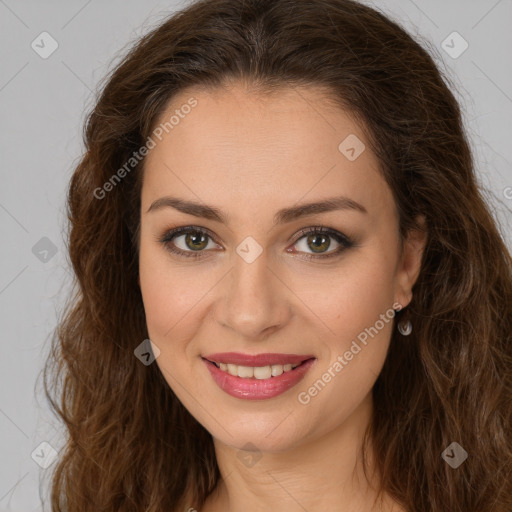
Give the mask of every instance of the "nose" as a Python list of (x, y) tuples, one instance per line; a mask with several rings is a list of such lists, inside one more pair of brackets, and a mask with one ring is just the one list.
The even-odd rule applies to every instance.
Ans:
[(257, 259), (249, 263), (235, 254), (233, 268), (226, 278), (219, 304), (216, 310), (217, 320), (223, 327), (232, 331), (233, 336), (254, 341), (263, 340), (273, 333), (283, 328), (289, 320), (291, 313), (291, 305), (289, 300), (292, 293), (282, 280), (275, 270), (269, 267), (265, 250)]

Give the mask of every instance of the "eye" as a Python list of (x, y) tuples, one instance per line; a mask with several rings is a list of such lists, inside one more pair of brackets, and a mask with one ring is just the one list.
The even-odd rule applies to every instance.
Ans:
[[(300, 236), (295, 240), (294, 245), (297, 245), (300, 252), (306, 253), (302, 258), (307, 260), (316, 259), (324, 259), (330, 257), (339, 255), (344, 250), (354, 246), (352, 240), (345, 235), (329, 228), (320, 226), (309, 228), (299, 231)], [(332, 238), (338, 246), (333, 251), (326, 252), (332, 245)], [(313, 253), (307, 253), (309, 249)], [(286, 252), (296, 252), (288, 250)]]
[[(304, 253), (300, 258), (305, 260), (318, 259), (324, 259), (338, 255), (344, 250), (354, 246), (354, 242), (344, 234), (329, 228), (320, 226), (301, 230), (298, 238), (296, 238), (293, 244), (300, 246), (298, 251), (287, 249), (289, 253), (297, 252)], [(180, 256), (196, 258), (205, 256), (206, 249), (223, 248), (214, 241), (213, 234), (204, 228), (193, 226), (187, 226), (170, 230), (164, 234), (164, 236), (157, 240), (170, 252)], [(338, 244), (335, 250), (327, 251), (332, 245), (332, 239)], [(309, 249), (313, 253), (307, 253)]]
[[(204, 249), (215, 248), (211, 246), (219, 246), (213, 240), (212, 236), (206, 229), (193, 226), (189, 226), (174, 229), (168, 232), (159, 240), (165, 247), (170, 252), (181, 256), (194, 258), (203, 256)], [(212, 242), (210, 245), (208, 238)]]

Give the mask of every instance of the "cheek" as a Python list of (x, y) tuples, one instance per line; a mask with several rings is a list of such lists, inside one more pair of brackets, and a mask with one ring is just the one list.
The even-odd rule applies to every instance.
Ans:
[[(392, 306), (393, 300), (393, 277), (389, 269), (379, 266), (368, 266), (364, 268), (355, 269), (349, 281), (345, 283), (345, 292), (340, 301), (341, 308), (338, 312), (338, 322), (336, 326), (338, 330), (346, 326), (360, 331), (373, 325), (379, 318), (381, 314), (385, 314)], [(349, 333), (353, 336), (359, 333), (353, 332)]]
[[(149, 338), (158, 348), (160, 353), (155, 362), (158, 366), (169, 386), (186, 404), (186, 396), (180, 397), (180, 383), (185, 382), (190, 374), (192, 361), (188, 353), (191, 348), (190, 340), (194, 339), (199, 323), (196, 316), (199, 312), (197, 305), (198, 298), (196, 293), (189, 293), (183, 278), (176, 278), (177, 272), (170, 274), (169, 269), (160, 269), (156, 261), (152, 260), (154, 264), (144, 267), (144, 260), (141, 253), (141, 289)], [(188, 279), (189, 286), (192, 280)]]
[[(303, 276), (304, 281), (302, 286), (304, 301), (326, 328), (326, 334), (333, 336), (337, 340), (349, 340), (356, 336), (361, 330), (374, 324), (379, 318), (381, 314), (385, 314), (392, 306), (394, 298), (394, 262), (390, 259), (385, 259), (379, 256), (377, 250), (373, 252), (369, 251), (361, 251), (337, 269), (331, 269), (321, 278), (317, 275)], [(310, 285), (316, 283), (315, 287)]]
[[(324, 356), (317, 369), (297, 390), (297, 399), (303, 408), (303, 413), (311, 422), (310, 429), (318, 435), (335, 427), (346, 420), (368, 395), (380, 373), (385, 360), (393, 327), (393, 272), (383, 263), (371, 265), (367, 261), (351, 267), (350, 273), (339, 275), (331, 282), (337, 291), (330, 294), (330, 301), (323, 300), (323, 316), (319, 309), (318, 314), (330, 328), (331, 333), (318, 341), (324, 345)], [(314, 423), (319, 416), (324, 419), (320, 427)]]
[(329, 293), (317, 294), (317, 314), (329, 328), (329, 333), (322, 341), (326, 349), (324, 364), (317, 370), (326, 378), (320, 377), (329, 389), (317, 403), (321, 403), (330, 396), (333, 406), (340, 407), (338, 396), (345, 396), (343, 407), (351, 408), (369, 392), (382, 368), (385, 360), (393, 327), (394, 314), (392, 308), (394, 296), (394, 261), (391, 255), (384, 259), (376, 246), (374, 251), (362, 252), (338, 272), (333, 272), (329, 284)]
[(175, 335), (178, 330), (183, 338), (183, 329), (198, 312), (198, 307), (201, 298), (204, 294), (204, 288), (207, 284), (203, 280), (195, 278), (187, 269), (178, 268), (170, 262), (167, 254), (163, 251), (141, 244), (140, 258), (139, 262), (140, 283), (149, 335), (154, 342), (166, 345), (171, 339), (175, 339)]

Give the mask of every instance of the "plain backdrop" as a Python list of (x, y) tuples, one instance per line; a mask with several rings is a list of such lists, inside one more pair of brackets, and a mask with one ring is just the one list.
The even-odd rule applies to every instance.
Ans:
[[(0, 225), (1, 229), (0, 310), (2, 341), (0, 345), (0, 511), (41, 511), (40, 494), (48, 495), (44, 464), (51, 460), (51, 448), (58, 450), (62, 443), (61, 428), (50, 412), (42, 391), (40, 374), (47, 352), (51, 333), (70, 286), (71, 272), (65, 252), (65, 197), (69, 178), (82, 153), (82, 129), (86, 114), (92, 105), (97, 84), (128, 44), (189, 2), (157, 0), (45, 0), (0, 0), (0, 156)], [(510, 248), (511, 244), (512, 171), (511, 167), (512, 71), (510, 56), (512, 49), (512, 0), (367, 0), (368, 4), (382, 10), (430, 47), (436, 62), (455, 84), (455, 93), (463, 108), (466, 126), (477, 162), (478, 174)]]

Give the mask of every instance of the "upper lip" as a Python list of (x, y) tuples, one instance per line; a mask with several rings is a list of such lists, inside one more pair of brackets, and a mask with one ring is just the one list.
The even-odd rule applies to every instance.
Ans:
[(252, 367), (258, 367), (272, 365), (298, 364), (315, 357), (311, 355), (285, 354), (281, 353), (266, 353), (255, 355), (251, 355), (240, 353), (228, 352), (226, 353), (217, 353), (203, 356), (203, 358), (216, 363), (234, 364), (236, 365)]

